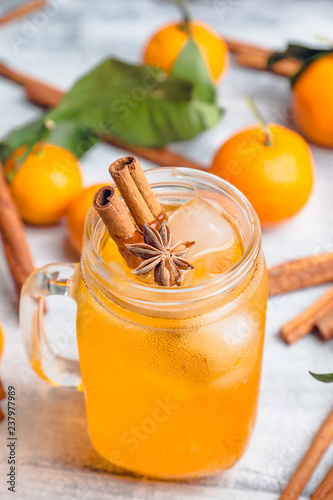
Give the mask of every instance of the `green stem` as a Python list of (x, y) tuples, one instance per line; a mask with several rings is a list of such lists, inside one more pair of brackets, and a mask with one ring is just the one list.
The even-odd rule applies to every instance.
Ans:
[(184, 29), (190, 37), (192, 34), (192, 16), (188, 7), (186, 0), (173, 0), (174, 2), (179, 8), (181, 12), (183, 19), (182, 25), (184, 26)]
[(185, 0), (174, 0), (174, 2), (179, 8), (182, 14), (184, 23), (188, 23), (192, 21), (192, 17), (187, 4)]
[(254, 115), (261, 126), (265, 134), (265, 140), (264, 145), (268, 147), (270, 147), (273, 145), (272, 140), (272, 133), (263, 117), (259, 111), (259, 110), (251, 96), (246, 96), (245, 99), (249, 107)]

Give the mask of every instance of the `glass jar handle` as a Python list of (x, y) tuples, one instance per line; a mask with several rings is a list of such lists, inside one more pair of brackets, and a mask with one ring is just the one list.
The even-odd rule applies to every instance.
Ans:
[(73, 296), (73, 277), (79, 265), (80, 264), (52, 264), (41, 267), (32, 273), (26, 280), (21, 291), (20, 308), (20, 324), (23, 343), (29, 360), (36, 373), (53, 386), (72, 388), (82, 391), (82, 385), (79, 366), (79, 361), (63, 357), (55, 353), (52, 349), (45, 334), (43, 317), (46, 309), (45, 297), (53, 295)]

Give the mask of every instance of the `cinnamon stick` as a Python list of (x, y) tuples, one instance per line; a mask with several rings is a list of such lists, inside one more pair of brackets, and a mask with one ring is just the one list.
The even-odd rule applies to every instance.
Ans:
[(326, 313), (325, 313), (317, 319), (315, 325), (319, 331), (322, 337), (325, 341), (327, 341), (333, 338), (333, 308)]
[[(51, 108), (55, 107), (59, 104), (61, 100), (64, 95), (63, 91), (46, 83), (30, 79), (30, 77), (26, 77), (29, 79), (24, 82), (17, 82), (24, 86), (25, 91), (27, 99), (34, 104), (44, 107)], [(0, 73), (4, 76), (4, 71), (1, 71), (1, 67), (3, 67), (3, 63), (0, 66)], [(9, 71), (13, 73), (13, 69)], [(14, 74), (16, 77), (16, 70)], [(22, 76), (21, 72), (19, 76)], [(5, 67), (7, 70), (9, 68)]]
[(324, 479), (315, 492), (311, 497), (311, 500), (332, 500), (333, 498), (333, 465), (327, 474)]
[(249, 43), (238, 40), (223, 37), (224, 40), (227, 45), (230, 52), (234, 53), (247, 52), (258, 53), (266, 55), (268, 58), (272, 53), (272, 51), (263, 47), (259, 46), (258, 45)]
[(115, 188), (111, 186), (104, 186), (97, 191), (94, 197), (93, 204), (95, 208), (98, 212), (111, 235), (117, 238), (126, 238), (130, 237), (135, 233), (136, 229), (134, 224), (119, 196), (116, 192)]
[(2, 16), (0, 18), (0, 25), (16, 20), (18, 18), (28, 14), (33, 11), (46, 5), (48, 1), (44, 0), (35, 0), (26, 3), (15, 8), (6, 13)]
[(332, 410), (318, 431), (310, 447), (291, 478), (287, 486), (281, 496), (279, 500), (297, 500), (301, 494), (304, 488), (322, 457), (333, 440), (333, 412)]
[[(0, 63), (0, 75), (6, 78), (11, 81), (19, 84), (23, 86), (28, 86), (29, 88), (34, 86), (43, 93), (44, 90), (45, 94), (50, 91), (50, 93), (56, 89), (48, 84), (40, 82), (36, 79), (16, 70), (14, 70), (2, 63)], [(56, 101), (55, 100), (54, 95), (52, 100)]]
[(33, 261), (24, 231), (24, 227), (17, 209), (10, 195), (7, 183), (3, 173), (3, 168), (0, 162), (0, 232), (9, 268), (13, 278), (17, 294), (20, 295), (21, 288), (25, 280), (31, 273), (34, 269)]
[[(150, 224), (155, 221), (160, 219), (164, 212), (156, 198), (147, 180), (143, 180), (144, 174), (137, 158), (131, 157), (123, 157), (111, 164), (109, 171), (124, 200), (130, 211), (138, 227), (142, 231), (144, 226), (144, 222)], [(153, 214), (152, 210), (154, 211), (155, 215)]]
[(161, 217), (165, 217), (165, 212), (153, 192), (151, 187), (137, 158), (133, 157), (127, 157), (127, 163), (129, 172), (140, 193), (145, 201), (155, 220), (161, 220)]
[(286, 262), (282, 264), (272, 267), (268, 270), (269, 278), (269, 292), (271, 296), (295, 290), (328, 282), (333, 281), (333, 252), (327, 252), (317, 255), (308, 257)]
[(105, 134), (101, 134), (101, 138), (103, 141), (123, 150), (127, 151), (156, 165), (165, 166), (189, 168), (203, 171), (207, 170), (202, 165), (194, 162), (185, 157), (166, 148), (151, 148), (140, 146), (130, 144), (115, 137)]
[(5, 415), (0, 406), (0, 423), (5, 419)]
[(289, 77), (296, 73), (301, 68), (301, 62), (292, 58), (287, 58), (277, 62), (268, 69), (267, 67), (268, 59), (275, 51), (269, 49), (248, 43), (232, 39), (224, 38), (230, 51), (235, 54), (235, 60), (239, 65), (253, 69), (270, 71), (278, 75)]
[(98, 190), (94, 196), (93, 205), (103, 221), (111, 237), (117, 244), (120, 251), (128, 265), (133, 268), (137, 266), (140, 262), (131, 252), (129, 252), (125, 245), (131, 243), (136, 243), (142, 240), (142, 236), (138, 232), (124, 204), (121, 200), (114, 187), (110, 186), (105, 186)]
[(280, 333), (281, 338), (288, 344), (292, 344), (299, 340), (307, 334), (312, 332), (313, 329), (320, 324), (320, 319), (327, 314), (333, 309), (333, 286), (328, 291), (321, 296), (318, 300), (289, 322), (282, 326)]
[[(105, 142), (145, 159), (155, 164), (163, 166), (175, 166), (188, 168), (192, 168), (200, 170), (205, 170), (203, 166), (190, 160), (185, 157), (166, 148), (154, 148), (132, 145), (122, 140), (107, 134), (101, 134), (101, 139)], [(54, 107), (58, 105), (64, 94), (62, 90), (40, 81), (25, 74), (9, 68), (5, 65), (0, 63), (0, 75), (23, 86), (25, 90), (27, 98), (32, 102), (43, 107)]]
[(241, 66), (247, 67), (252, 69), (269, 71), (278, 75), (286, 77), (290, 77), (294, 75), (301, 67), (301, 62), (295, 59), (291, 58), (287, 58), (279, 61), (275, 63), (268, 68), (268, 59), (267, 55), (261, 53), (249, 52), (240, 52), (235, 55), (236, 62)]

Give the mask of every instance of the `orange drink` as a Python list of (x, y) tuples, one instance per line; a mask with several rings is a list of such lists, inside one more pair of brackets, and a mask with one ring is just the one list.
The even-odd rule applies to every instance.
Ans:
[[(67, 271), (62, 265), (57, 277), (55, 267), (40, 270), (25, 286), (22, 303), (23, 313), (30, 314), (25, 301), (35, 293), (47, 295), (54, 293), (69, 294), (77, 303), (77, 336), (81, 377), (85, 396), (89, 433), (95, 449), (111, 463), (137, 473), (162, 478), (196, 477), (215, 473), (232, 466), (245, 451), (255, 422), (259, 389), (267, 297), (267, 273), (261, 248), (260, 229), (257, 217), (247, 200), (231, 185), (210, 174), (187, 169), (167, 168), (149, 171), (146, 176), (169, 217), (168, 224), (175, 239), (196, 240), (186, 257), (193, 268), (184, 273), (184, 279), (180, 286), (162, 287), (155, 284), (151, 273), (144, 276), (134, 276), (121, 256), (115, 243), (109, 238), (97, 213), (91, 208), (87, 218), (80, 266), (73, 266)], [(40, 355), (39, 373), (55, 385), (79, 385), (68, 365), (60, 378), (58, 360)], [(44, 350), (25, 341), (31, 359), (34, 349)], [(42, 278), (52, 280), (52, 287), (41, 286)]]

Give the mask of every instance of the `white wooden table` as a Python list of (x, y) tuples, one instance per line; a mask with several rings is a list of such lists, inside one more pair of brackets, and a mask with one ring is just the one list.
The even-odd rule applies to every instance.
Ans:
[[(299, 312), (323, 292), (325, 286), (272, 299), (269, 305), (261, 394), (257, 424), (249, 449), (243, 458), (233, 469), (215, 477), (192, 483), (167, 483), (155, 481), (141, 481), (115, 472), (111, 473), (94, 451), (88, 439), (82, 394), (52, 389), (32, 372), (23, 352), (20, 338), (14, 291), (2, 253), (0, 259), (0, 319), (4, 326), (7, 343), (1, 369), (1, 375), (6, 386), (15, 385), (18, 398), (18, 478), (16, 496), (7, 491), (6, 476), (7, 472), (6, 425), (0, 425), (0, 497), (38, 500), (63, 498), (67, 500), (125, 499), (184, 500), (195, 498), (202, 500), (276, 500), (320, 424), (332, 406), (333, 386), (321, 384), (310, 377), (308, 370), (323, 372), (333, 369), (333, 343), (324, 344), (313, 335), (290, 347), (280, 341), (277, 334), (280, 326)], [(176, 17), (176, 11), (169, 2), (146, 0), (107, 1), (53, 0), (52, 8), (0, 29), (0, 59), (26, 72), (65, 88), (90, 67), (110, 54), (131, 61), (138, 60), (147, 35), (164, 22)], [(282, 47), (288, 39), (315, 43), (315, 33), (331, 36), (333, 4), (326, 0), (289, 2), (250, 0), (197, 0), (192, 7), (194, 14), (227, 35), (274, 47)], [(174, 149), (209, 165), (213, 152), (225, 139), (239, 128), (254, 121), (242, 97), (251, 94), (268, 120), (286, 124), (289, 94), (288, 81), (275, 76), (238, 68), (232, 64), (221, 86), (220, 99), (227, 111), (223, 120), (215, 129), (188, 143), (175, 145)], [(263, 235), (264, 249), (269, 265), (316, 252), (333, 249), (333, 152), (313, 147), (317, 171), (317, 184), (311, 202), (300, 215), (288, 224)], [(35, 261), (38, 266), (51, 262), (73, 260), (74, 256), (64, 241), (65, 227), (61, 224), (47, 229), (27, 228), (27, 233)], [(22, 89), (0, 78), (0, 133), (3, 137), (11, 128), (36, 117), (41, 111), (24, 101)], [(86, 183), (107, 180), (107, 165), (125, 152), (103, 144), (95, 147), (82, 161)], [(302, 499), (309, 499), (333, 461), (332, 447), (324, 458), (305, 490)], [(65, 327), (53, 320), (50, 333), (61, 343), (59, 333)], [(67, 332), (72, 332), (74, 323), (71, 309), (64, 320)], [(66, 335), (72, 341), (64, 346), (65, 351), (76, 348), (74, 335)], [(9, 1), (0, 0), (0, 11), (8, 8)], [(66, 307), (60, 300), (55, 307)]]

